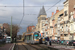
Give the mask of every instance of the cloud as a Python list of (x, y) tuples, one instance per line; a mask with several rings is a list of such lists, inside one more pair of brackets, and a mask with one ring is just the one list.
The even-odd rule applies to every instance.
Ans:
[[(46, 6), (51, 6), (55, 4), (55, 3), (59, 1), (59, 0), (55, 1), (57, 0), (25, 0), (25, 4), (24, 2), (25, 6), (29, 6), (24, 8), (25, 12), (24, 10), (25, 14), (24, 12), (24, 17), (20, 26), (24, 29), (21, 29), (19, 33), (17, 34), (22, 34), (20, 33), (25, 32), (28, 25), (33, 25), (31, 24), (36, 25), (37, 21), (37, 19), (39, 12), (43, 5), (45, 6), (45, 10), (49, 9), (46, 13), (47, 13), (47, 17), (50, 17), (51, 16), (51, 12), (56, 12), (57, 7), (52, 7), (51, 9), (48, 8), (51, 8)], [(0, 23), (9, 23), (10, 25), (11, 21), (11, 15), (12, 17), (12, 23), (15, 24), (20, 24), (20, 22), (23, 16), (23, 7), (0, 7)], [(6, 0), (8, 1), (2, 0), (2, 2), (0, 2), (0, 6), (22, 6), (23, 5), (23, 1), (21, 0), (12, 0), (14, 1), (10, 0)], [(56, 5), (56, 6), (63, 5), (63, 3), (65, 0), (62, 1), (62, 0), (61, 1), (61, 2)], [(59, 11), (60, 10), (64, 7), (59, 7)]]

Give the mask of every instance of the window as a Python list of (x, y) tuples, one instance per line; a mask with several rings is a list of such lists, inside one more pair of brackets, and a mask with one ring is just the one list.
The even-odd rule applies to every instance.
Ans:
[(65, 10), (64, 15), (67, 16), (67, 11), (66, 12)]
[(42, 23), (42, 27), (46, 24)]
[(63, 25), (62, 27), (62, 32), (63, 30)]
[(44, 31), (44, 28), (41, 29)]
[(48, 32), (46, 32), (46, 35), (48, 35)]
[(53, 27), (52, 29), (52, 35), (53, 33)]
[(71, 30), (73, 30), (73, 25), (71, 23)]
[(67, 34), (64, 34), (64, 36), (67, 36)]
[(73, 18), (73, 14), (71, 17), (71, 21)]
[(47, 29), (48, 29), (47, 25), (46, 28)]
[(46, 20), (46, 18), (44, 17), (42, 17), (42, 20)]
[(60, 20), (59, 16), (58, 18), (58, 22)]

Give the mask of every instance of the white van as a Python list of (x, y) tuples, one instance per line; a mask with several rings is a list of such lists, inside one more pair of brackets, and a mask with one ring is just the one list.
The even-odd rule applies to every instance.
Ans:
[(6, 38), (6, 43), (11, 43), (11, 38), (12, 37), (8, 36)]

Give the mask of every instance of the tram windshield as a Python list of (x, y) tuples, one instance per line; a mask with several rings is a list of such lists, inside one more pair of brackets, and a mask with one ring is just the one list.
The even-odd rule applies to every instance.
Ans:
[(37, 33), (34, 34), (34, 39), (39, 39), (39, 34)]

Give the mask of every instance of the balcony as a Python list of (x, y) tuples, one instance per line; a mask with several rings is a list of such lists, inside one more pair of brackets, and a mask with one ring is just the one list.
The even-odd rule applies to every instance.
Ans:
[(70, 31), (65, 31), (64, 34), (68, 34), (69, 32)]
[(57, 34), (57, 37), (60, 37), (60, 34)]
[(64, 24), (64, 21), (60, 21), (60, 24)]
[(71, 19), (70, 18), (70, 23), (75, 22), (75, 18)]
[(53, 35), (56, 37), (58, 37), (58, 35), (56, 34)]
[(49, 36), (52, 36), (52, 34), (49, 34)]
[(64, 32), (61, 28), (60, 30), (60, 34), (63, 34)]
[(66, 24), (70, 22), (69, 20), (65, 21), (64, 20), (64, 24)]
[(55, 19), (52, 19), (53, 22)]
[(53, 28), (53, 26), (50, 26), (50, 28)]
[(58, 24), (53, 25), (56, 27), (57, 25)]
[(74, 31), (72, 30), (71, 29), (70, 34), (74, 34)]
[(73, 19), (71, 19), (70, 22), (71, 24), (73, 21)]
[(53, 34), (58, 34), (56, 32)]

